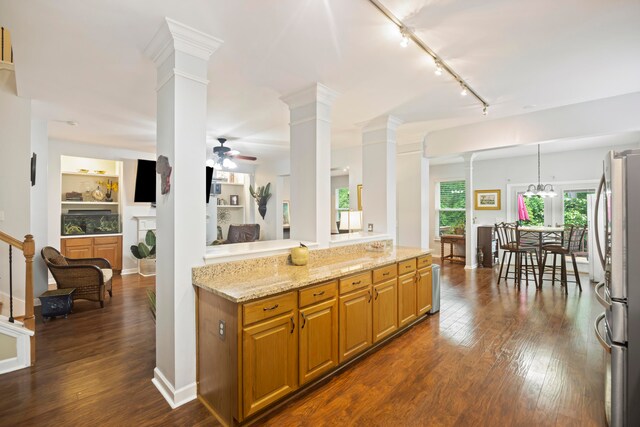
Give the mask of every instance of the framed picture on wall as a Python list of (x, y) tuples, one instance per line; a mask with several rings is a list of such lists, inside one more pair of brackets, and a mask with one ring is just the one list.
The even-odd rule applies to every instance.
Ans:
[(237, 195), (230, 195), (230, 205), (235, 206), (239, 205), (239, 196)]
[(290, 224), (290, 203), (288, 200), (284, 200), (283, 203), (283, 226), (289, 226)]
[(362, 184), (358, 184), (357, 187), (357, 207), (358, 211), (362, 211)]
[(495, 190), (478, 190), (474, 191), (474, 196), (475, 200), (474, 207), (475, 210), (501, 210), (501, 190), (497, 189)]

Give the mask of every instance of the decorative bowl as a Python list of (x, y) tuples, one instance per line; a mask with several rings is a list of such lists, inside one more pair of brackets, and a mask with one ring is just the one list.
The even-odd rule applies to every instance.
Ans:
[(78, 169), (78, 172), (81, 173), (87, 173), (90, 171), (87, 169)]

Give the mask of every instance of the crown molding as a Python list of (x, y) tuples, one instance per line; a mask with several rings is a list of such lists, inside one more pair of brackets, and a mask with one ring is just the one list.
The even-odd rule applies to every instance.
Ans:
[(282, 97), (280, 99), (289, 106), (290, 109), (294, 109), (300, 107), (314, 103), (319, 103), (331, 106), (339, 94), (321, 83), (316, 83), (303, 89)]
[(223, 41), (205, 33), (185, 25), (165, 16), (165, 20), (160, 27), (145, 49), (145, 55), (153, 60), (157, 67), (163, 63), (169, 55), (175, 51), (179, 51), (196, 57), (206, 61), (223, 43)]

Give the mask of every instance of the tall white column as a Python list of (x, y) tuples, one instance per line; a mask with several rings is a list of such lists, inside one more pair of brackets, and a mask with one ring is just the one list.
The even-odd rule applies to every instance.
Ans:
[(416, 247), (429, 248), (430, 242), (429, 215), (429, 160), (424, 157), (424, 143), (399, 146), (397, 158), (397, 193), (398, 245)]
[(157, 307), (156, 334), (156, 365), (153, 382), (173, 408), (197, 398), (196, 373), (196, 349), (195, 294), (191, 279), (191, 268), (202, 264), (206, 240), (205, 176), (207, 99), (207, 71), (209, 58), (222, 41), (167, 18), (146, 49), (147, 55), (152, 58), (157, 68), (157, 156), (167, 156), (171, 169), (169, 194), (161, 195), (160, 177), (157, 186), (157, 264), (156, 277)]
[(363, 147), (362, 165), (363, 185), (362, 195), (363, 203), (363, 229), (367, 229), (368, 224), (373, 224), (373, 231), (387, 234), (396, 242), (396, 184), (397, 180), (396, 173), (396, 130), (401, 123), (399, 119), (391, 116), (384, 116), (368, 123), (363, 129), (362, 139)]
[(330, 164), (331, 150), (331, 108), (338, 94), (322, 84), (317, 83), (310, 87), (282, 98), (290, 109), (290, 191), (292, 216), (291, 217), (291, 239), (296, 240), (317, 242), (320, 247), (328, 247), (331, 229), (329, 204), (331, 200)]
[(477, 154), (473, 153), (467, 153), (463, 155), (465, 167), (465, 182), (466, 204), (466, 214), (465, 237), (466, 243), (465, 250), (466, 262), (465, 269), (473, 269), (477, 267), (476, 246), (477, 248), (477, 233), (474, 222), (474, 196), (473, 173), (473, 160)]

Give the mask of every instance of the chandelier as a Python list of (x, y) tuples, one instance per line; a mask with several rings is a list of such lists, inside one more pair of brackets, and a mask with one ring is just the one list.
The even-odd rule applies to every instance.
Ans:
[(540, 145), (538, 144), (537, 150), (538, 172), (538, 184), (530, 184), (523, 196), (529, 197), (533, 196), (548, 197), (556, 197), (557, 194), (551, 184), (542, 184), (540, 180)]

